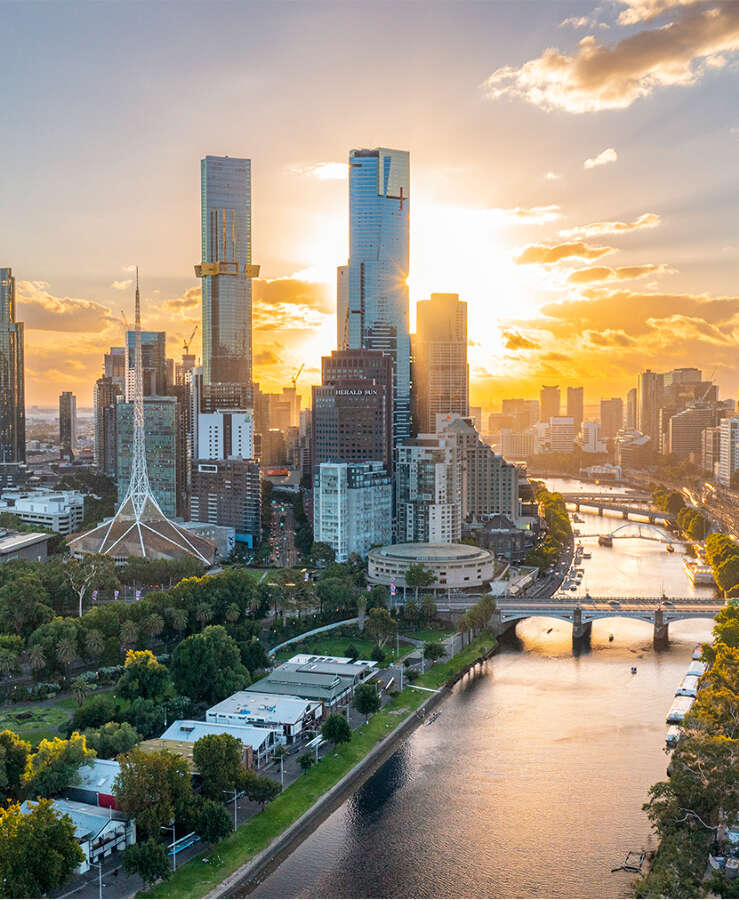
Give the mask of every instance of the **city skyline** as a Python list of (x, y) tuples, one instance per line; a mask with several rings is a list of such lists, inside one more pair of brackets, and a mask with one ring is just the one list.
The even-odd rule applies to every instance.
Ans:
[[(145, 76), (126, 79), (120, 58), (105, 59), (112, 45), (133, 32), (144, 36), (132, 50), (134, 67), (165, 33), (162, 9), (84, 8), (87, 36), (96, 35), (81, 69), (75, 51), (81, 6), (64, 13), (18, 6), (5, 9), (10, 34), (31, 38), (36, 53), (23, 56), (11, 44), (8, 79), (18, 102), (11, 112), (10, 133), (37, 134), (27, 116), (41, 117), (59, 140), (22, 145), (16, 138), (0, 149), (0, 159), (9, 177), (3, 203), (14, 226), (5, 237), (1, 265), (11, 267), (17, 280), (18, 321), (25, 322), (26, 404), (54, 405), (61, 390), (72, 390), (82, 408), (91, 407), (94, 382), (102, 373), (101, 348), (124, 343), (120, 309), (131, 315), (131, 267), (139, 261), (146, 276), (147, 330), (167, 331), (167, 355), (177, 358), (183, 341), (200, 321), (200, 284), (193, 274), (200, 232), (199, 159), (211, 153), (252, 160), (254, 253), (263, 277), (254, 280), (254, 379), (274, 390), (306, 362), (299, 389), (305, 397), (320, 380), (320, 358), (336, 346), (336, 268), (348, 260), (347, 156), (351, 147), (399, 147), (409, 152), (414, 197), (410, 215), (410, 318), (413, 331), (416, 302), (438, 292), (456, 292), (469, 308), (471, 403), (491, 408), (504, 396), (536, 396), (541, 384), (585, 385), (587, 401), (627, 393), (639, 371), (696, 364), (720, 383), (722, 396), (736, 396), (739, 380), (734, 361), (739, 302), (734, 288), (739, 261), (735, 222), (737, 124), (718, 114), (735, 88), (736, 6), (718, 2), (709, 34), (704, 3), (646, 5), (642, 0), (615, 1), (595, 10), (592, 3), (538, 4), (523, 12), (512, 3), (470, 7), (462, 25), (443, 5), (424, 18), (407, 5), (392, 15), (417, 38), (398, 60), (398, 34), (376, 51), (382, 64), (347, 118), (330, 113), (353, 96), (346, 49), (315, 66), (328, 45), (354, 26), (359, 12), (326, 4), (285, 20), (267, 8), (251, 10), (256, 23), (292, 56), (292, 67), (280, 72), (254, 40), (247, 55), (186, 78), (183, 61), (200, 37), (203, 11), (187, 6)], [(42, 50), (60, 38), (68, 51), (58, 62), (77, 103), (50, 103), (47, 90), (53, 71)], [(245, 104), (276, 113), (264, 126), (222, 115), (242, 90)], [(442, 46), (450, 61), (432, 93), (421, 76)], [(132, 120), (147, 130), (145, 155), (135, 142), (117, 140)], [(558, 83), (551, 74), (546, 47), (558, 47), (568, 75)], [(206, 127), (192, 130), (192, 100), (217, 97), (203, 113)], [(231, 30), (214, 20), (206, 40), (232, 45)], [(369, 30), (385, 33), (392, 14), (379, 7)], [(677, 40), (656, 47), (657, 35), (669, 22)], [(98, 102), (104, 90), (121, 101), (115, 113)], [(655, 48), (649, 66), (635, 50), (637, 41)], [(310, 76), (302, 82), (293, 73), (310, 62)]]

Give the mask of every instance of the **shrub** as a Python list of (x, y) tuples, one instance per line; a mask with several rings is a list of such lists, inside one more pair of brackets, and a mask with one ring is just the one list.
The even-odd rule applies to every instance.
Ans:
[(385, 661), (386, 657), (385, 651), (379, 645), (375, 645), (372, 649), (371, 654), (371, 659), (379, 663), (383, 663)]

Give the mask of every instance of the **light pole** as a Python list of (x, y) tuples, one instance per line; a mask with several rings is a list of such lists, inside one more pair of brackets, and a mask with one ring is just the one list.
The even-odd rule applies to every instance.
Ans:
[(97, 862), (99, 878), (99, 900), (102, 900), (103, 895), (102, 868), (102, 863), (99, 859)]
[[(234, 831), (236, 831), (238, 827), (238, 817), (237, 794), (237, 790), (235, 786), (233, 790), (234, 814)], [(228, 790), (223, 790), (224, 793), (230, 794), (231, 792)]]
[(175, 825), (174, 820), (171, 820), (168, 826), (160, 826), (160, 830), (170, 830), (171, 828), (173, 841), (172, 846), (172, 857), (173, 871), (176, 871), (176, 850), (174, 845), (176, 841)]

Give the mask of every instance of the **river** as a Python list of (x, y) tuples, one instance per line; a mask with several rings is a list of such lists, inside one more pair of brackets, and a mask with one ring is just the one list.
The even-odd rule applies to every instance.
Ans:
[[(570, 625), (555, 619), (530, 619), (517, 626), (518, 646), (503, 646), (481, 673), (465, 678), (441, 707), (441, 715), (431, 725), (418, 728), (396, 753), (247, 896), (258, 897), (628, 897), (632, 875), (609, 872), (623, 861), (626, 852), (652, 846), (649, 824), (641, 808), (650, 785), (665, 776), (665, 715), (689, 662), (696, 641), (709, 639), (711, 622), (703, 620), (671, 624), (669, 650), (659, 653), (652, 651), (650, 624), (615, 618), (593, 623), (592, 651), (573, 657)], [(596, 538), (582, 538), (593, 558), (584, 561), (585, 575), (580, 590), (599, 595), (705, 593), (692, 587), (682, 569), (679, 545), (671, 555), (660, 542), (637, 539), (615, 540), (612, 548), (599, 547)], [(575, 526), (585, 535), (611, 531), (623, 523), (617, 518), (579, 513), (584, 522)], [(579, 484), (550, 479), (551, 488), (574, 490)]]

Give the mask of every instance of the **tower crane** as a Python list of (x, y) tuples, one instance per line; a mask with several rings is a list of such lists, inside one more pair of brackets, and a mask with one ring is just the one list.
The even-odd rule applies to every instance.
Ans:
[(296, 389), (296, 384), (298, 379), (304, 368), (305, 363), (301, 363), (301, 364), (295, 375), (291, 378), (293, 389)]
[(189, 350), (190, 346), (198, 328), (198, 324), (196, 324), (193, 330), (188, 339), (183, 341), (183, 347), (185, 355), (189, 355)]

